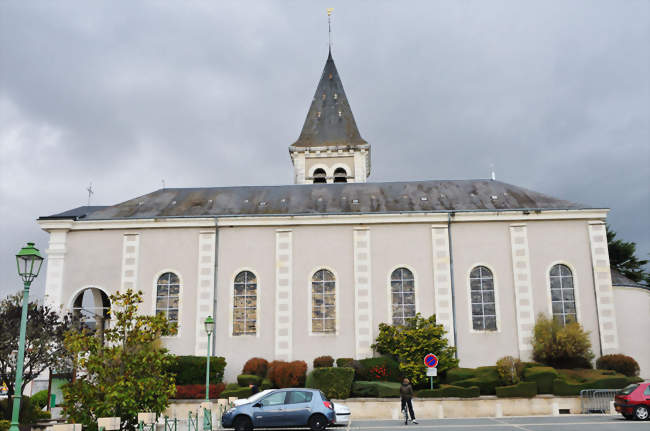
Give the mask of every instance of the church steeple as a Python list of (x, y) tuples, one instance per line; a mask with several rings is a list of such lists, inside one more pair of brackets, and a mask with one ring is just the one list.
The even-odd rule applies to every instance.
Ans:
[(370, 145), (361, 137), (330, 50), (323, 71), (299, 137), (289, 148), (295, 170), (295, 182), (299, 184), (318, 182), (365, 182), (370, 170)]

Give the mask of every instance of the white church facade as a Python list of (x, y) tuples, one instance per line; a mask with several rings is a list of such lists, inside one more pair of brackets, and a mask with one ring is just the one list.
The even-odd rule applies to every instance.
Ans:
[(650, 377), (650, 346), (628, 331), (635, 327), (650, 327), (650, 291), (639, 286), (613, 286), (605, 230), (608, 209), (588, 207), (494, 180), (424, 181), (381, 183), (366, 182), (370, 172), (370, 145), (361, 137), (330, 52), (299, 139), (288, 148), (295, 173), (295, 185), (273, 186), (190, 188), (165, 188), (112, 206), (82, 207), (38, 219), (39, 226), (50, 234), (47, 265), (46, 301), (74, 312), (90, 311), (100, 324), (110, 324), (105, 313), (109, 294), (131, 288), (144, 291), (143, 312), (162, 313), (178, 324), (178, 335), (163, 339), (172, 353), (205, 355), (208, 341), (201, 322), (211, 314), (217, 323), (211, 351), (227, 359), (226, 379), (232, 381), (246, 360), (254, 356), (275, 359), (311, 361), (321, 355), (362, 358), (374, 355), (371, 348), (381, 322), (400, 322), (418, 312), (426, 316), (433, 314), (447, 329), (449, 342), (457, 347), (461, 366), (491, 365), (506, 354), (530, 360), (532, 349), (530, 341), (536, 316), (542, 312), (564, 321), (576, 319), (589, 331), (595, 356), (619, 352), (633, 356), (640, 363), (643, 377)]

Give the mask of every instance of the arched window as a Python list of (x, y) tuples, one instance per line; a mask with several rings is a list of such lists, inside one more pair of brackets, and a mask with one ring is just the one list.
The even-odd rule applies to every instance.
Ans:
[(313, 182), (314, 184), (319, 183), (326, 183), (326, 174), (325, 170), (321, 168), (318, 168), (314, 171), (313, 176)]
[(554, 319), (558, 320), (563, 325), (577, 320), (573, 281), (572, 273), (568, 266), (561, 264), (555, 264), (550, 271), (550, 283), (551, 291), (552, 311)]
[(171, 272), (166, 272), (159, 277), (157, 283), (156, 314), (163, 314), (169, 322), (178, 324), (179, 310), (180, 280), (178, 276)]
[(408, 319), (415, 316), (415, 299), (414, 278), (412, 272), (405, 268), (398, 268), (392, 272), (391, 277), (392, 316), (393, 324), (404, 325)]
[(334, 183), (347, 183), (347, 173), (345, 169), (340, 167), (335, 169), (334, 174)]
[(79, 292), (72, 302), (72, 316), (75, 326), (80, 328), (85, 328), (93, 332), (99, 329), (100, 333), (107, 328), (110, 321), (110, 300), (107, 294), (95, 287), (88, 287)]
[(336, 309), (335, 286), (335, 278), (332, 272), (325, 269), (320, 269), (312, 277), (312, 332), (317, 333), (335, 332), (336, 328)]
[(234, 285), (233, 330), (233, 335), (239, 335), (256, 334), (257, 326), (256, 327), (257, 317), (257, 278), (251, 271), (241, 271), (235, 278)]
[(484, 330), (493, 331), (497, 329), (494, 284), (492, 272), (484, 266), (477, 266), (470, 272), (471, 305), (472, 311), (472, 324), (474, 330)]

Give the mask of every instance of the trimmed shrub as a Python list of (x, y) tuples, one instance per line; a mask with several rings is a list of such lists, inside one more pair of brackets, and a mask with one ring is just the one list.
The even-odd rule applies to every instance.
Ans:
[(437, 389), (429, 389), (421, 390), (416, 393), (416, 397), (431, 398), (444, 398), (448, 397), (469, 398), (480, 397), (480, 390), (478, 386), (472, 386), (467, 388), (463, 387), (443, 384)]
[(238, 398), (247, 398), (251, 396), (251, 388), (247, 387), (241, 387), (237, 386), (237, 387), (231, 389), (227, 388), (220, 394), (221, 398), (237, 397)]
[(533, 349), (533, 359), (544, 364), (557, 368), (592, 368), (591, 360), (595, 357), (591, 349), (591, 344), (588, 331), (584, 331), (580, 323), (574, 322), (563, 325), (553, 318), (548, 318), (543, 314), (539, 314), (534, 328), (534, 335), (531, 341)]
[(386, 381), (401, 382), (402, 378), (399, 368), (399, 364), (393, 359), (385, 356), (363, 359), (359, 361), (359, 369), (357, 372), (357, 379), (361, 381)]
[(537, 393), (537, 382), (520, 382), (514, 385), (496, 387), (496, 393), (497, 397), (506, 397), (511, 398), (515, 397), (530, 398), (534, 397)]
[(568, 396), (579, 395), (580, 391), (584, 389), (620, 389), (638, 380), (635, 378), (629, 378), (622, 376), (609, 376), (598, 379), (595, 379), (584, 382), (575, 383), (573, 382), (568, 382), (565, 380), (560, 378), (553, 380), (553, 395)]
[(260, 391), (261, 391), (274, 388), (272, 383), (269, 379), (265, 378), (264, 378), (261, 383), (260, 388), (259, 386)]
[(284, 361), (272, 361), (269, 365), (268, 373), (267, 377), (273, 384), (276, 388), (300, 387), (304, 386), (306, 377), (307, 365), (305, 361), (294, 361), (289, 363)]
[(315, 358), (313, 361), (313, 367), (316, 368), (330, 367), (334, 367), (334, 360), (335, 359), (330, 356), (322, 356)]
[[(176, 399), (203, 399), (205, 396), (205, 384), (194, 384), (190, 385), (176, 385), (176, 392), (173, 398)], [(225, 384), (221, 382), (217, 384), (210, 384), (209, 393), (210, 399), (217, 399), (224, 390), (225, 388)]]
[(536, 382), (537, 386), (537, 393), (542, 394), (553, 394), (553, 381), (559, 377), (559, 373), (554, 368), (550, 367), (539, 366), (535, 367), (526, 368), (523, 373), (524, 381), (531, 382)]
[(31, 400), (33, 404), (37, 407), (42, 410), (44, 408), (48, 405), (48, 390), (42, 390), (32, 395)]
[(497, 361), (496, 368), (500, 383), (505, 386), (509, 385), (513, 385), (519, 382), (524, 368), (522, 362), (517, 358), (510, 356), (505, 356)]
[[(205, 384), (206, 360), (206, 356), (176, 356), (174, 364), (167, 370), (175, 375), (175, 381), (176, 385)], [(218, 383), (222, 381), (226, 364), (225, 358), (221, 357), (210, 357), (210, 382)]]
[(233, 390), (237, 389), (241, 387), (238, 383), (230, 383), (226, 385), (225, 389), (228, 390)]
[(252, 384), (259, 386), (263, 380), (262, 377), (255, 375), (242, 374), (237, 376), (237, 379), (238, 385), (244, 387), (244, 386), (248, 386)]
[(242, 374), (252, 375), (256, 375), (262, 378), (266, 377), (268, 369), (268, 365), (269, 365), (268, 361), (262, 358), (255, 357), (248, 360), (245, 364), (242, 370)]
[(629, 377), (638, 376), (640, 371), (639, 365), (635, 359), (629, 356), (621, 354), (612, 354), (608, 355), (605, 355), (599, 358), (596, 362), (596, 368), (603, 370), (613, 370)]
[(400, 392), (399, 392), (401, 384), (394, 382), (370, 381), (355, 381), (352, 385), (352, 395), (356, 397), (390, 398), (395, 397), (400, 397)]
[(494, 395), (496, 391), (495, 387), (499, 386), (499, 378), (495, 366), (486, 366), (484, 367), (479, 367), (474, 370), (475, 377), (463, 380), (455, 381), (454, 380), (453, 385), (465, 387), (479, 386), (481, 395)]
[(320, 389), (329, 398), (344, 399), (349, 397), (354, 376), (354, 369), (347, 367), (336, 368), (332, 367), (320, 367), (315, 369), (307, 376), (306, 383), (306, 387), (311, 388)]
[(347, 367), (354, 368), (354, 364), (356, 361), (352, 358), (339, 358), (337, 359), (336, 360), (336, 366), (339, 367)]
[(464, 380), (472, 378), (476, 376), (476, 370), (471, 368), (454, 368), (447, 371), (446, 376), (446, 382), (450, 384), (456, 381)]

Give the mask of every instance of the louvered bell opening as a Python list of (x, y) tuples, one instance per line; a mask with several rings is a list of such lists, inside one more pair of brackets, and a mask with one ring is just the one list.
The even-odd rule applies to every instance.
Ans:
[(347, 172), (342, 168), (337, 168), (334, 173), (334, 183), (347, 183)]
[(313, 178), (313, 182), (314, 184), (319, 183), (326, 183), (326, 173), (324, 169), (320, 168), (319, 168), (314, 171)]

